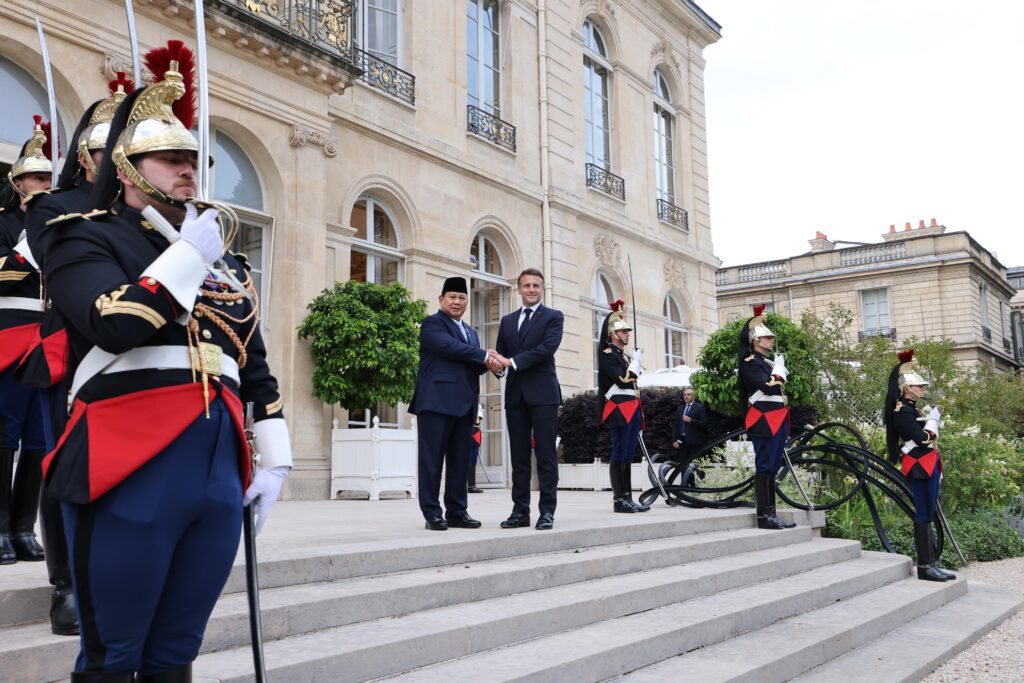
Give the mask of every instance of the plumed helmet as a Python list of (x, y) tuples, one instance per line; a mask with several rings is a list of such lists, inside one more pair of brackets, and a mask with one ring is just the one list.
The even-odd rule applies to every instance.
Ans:
[(110, 130), (110, 124), (119, 105), (135, 88), (134, 82), (126, 76), (125, 72), (117, 72), (117, 77), (108, 83), (108, 97), (100, 102), (95, 108), (86, 128), (82, 132), (79, 137), (77, 151), (85, 157), (86, 163), (94, 174), (99, 172), (90, 156), (91, 152), (104, 149)]
[(53, 168), (50, 156), (51, 152), (49, 144), (50, 134), (50, 123), (43, 123), (41, 115), (33, 115), (35, 124), (32, 136), (25, 144), (23, 153), (12, 166), (9, 175), (12, 180), (22, 175), (33, 173), (51, 173)]

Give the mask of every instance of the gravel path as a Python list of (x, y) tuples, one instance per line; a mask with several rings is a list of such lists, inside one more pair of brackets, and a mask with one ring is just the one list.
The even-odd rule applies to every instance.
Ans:
[[(1019, 683), (1024, 677), (1024, 609), (983, 637), (971, 647), (944, 664), (923, 680), (923, 683), (981, 682), (988, 683)], [(1024, 591), (1024, 557), (991, 562), (973, 563), (959, 571), (967, 579)]]

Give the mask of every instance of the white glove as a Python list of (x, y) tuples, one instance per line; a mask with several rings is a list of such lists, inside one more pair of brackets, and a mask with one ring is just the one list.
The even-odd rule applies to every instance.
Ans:
[(197, 219), (197, 208), (189, 202), (186, 206), (186, 216), (181, 226), (180, 233), (180, 238), (198, 249), (206, 263), (212, 263), (221, 258), (224, 244), (219, 224), (217, 222), (218, 213), (216, 209), (206, 209)]
[(643, 353), (641, 349), (636, 349), (631, 362), (627, 370), (638, 376), (639, 376), (643, 357)]
[(774, 363), (771, 371), (771, 375), (780, 377), (784, 381), (786, 381), (788, 377), (788, 371), (785, 365), (784, 354), (776, 354), (774, 358)]
[(941, 415), (939, 409), (936, 407), (932, 407), (928, 413), (924, 429), (931, 432), (937, 436), (942, 425), (941, 420)]
[(256, 472), (252, 482), (245, 493), (243, 505), (255, 504), (256, 520), (254, 531), (257, 535), (261, 531), (271, 508), (279, 496), (284, 481), (289, 472), (290, 468), (285, 466), (280, 466), (267, 469), (261, 469)]

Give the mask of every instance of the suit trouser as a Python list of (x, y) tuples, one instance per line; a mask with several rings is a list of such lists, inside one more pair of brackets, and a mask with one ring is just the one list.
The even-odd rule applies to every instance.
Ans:
[(467, 509), (467, 476), (469, 465), (471, 438), (476, 411), (475, 407), (463, 416), (455, 416), (426, 411), (417, 414), (418, 449), (418, 491), (420, 508), (426, 520), (443, 515), (439, 498), (442, 467), (445, 474), (445, 485), (444, 502), (446, 515), (464, 514)]
[(558, 405), (530, 405), (521, 403), (515, 406), (506, 407), (506, 413), (512, 470), (512, 490), (513, 512), (528, 515), (530, 511), (530, 483), (532, 471), (531, 454), (536, 453), (539, 488), (539, 514), (555, 513), (557, 499), (558, 467), (556, 445)]
[(165, 449), (97, 500), (87, 504), (62, 503), (81, 629), (81, 647), (75, 671), (156, 673), (188, 663), (197, 657), (206, 625), (231, 569), (238, 548), (242, 518), (242, 490), (239, 472), (237, 432), (222, 401), (211, 402), (209, 419), (202, 415)]

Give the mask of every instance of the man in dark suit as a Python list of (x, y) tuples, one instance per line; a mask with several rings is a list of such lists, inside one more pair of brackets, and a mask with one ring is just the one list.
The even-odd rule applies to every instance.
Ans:
[(517, 290), (522, 300), (522, 308), (501, 318), (496, 346), (499, 362), (506, 368), (505, 405), (512, 469), (512, 489), (513, 511), (509, 518), (501, 523), (502, 529), (530, 526), (531, 449), (536, 453), (540, 490), (539, 513), (536, 529), (547, 530), (553, 527), (558, 477), (556, 445), (558, 407), (561, 403), (561, 394), (554, 357), (563, 336), (564, 316), (560, 311), (541, 305), (545, 278), (539, 270), (531, 268), (522, 271), (517, 281)]
[[(690, 464), (694, 457), (707, 442), (707, 414), (704, 406), (695, 400), (694, 389), (687, 387), (684, 391), (684, 403), (676, 409), (673, 424), (673, 449), (680, 449), (676, 460), (681, 463), (684, 468)], [(683, 484), (688, 485), (689, 481)]]
[[(467, 508), (467, 472), (469, 465), (471, 436), (478, 405), (480, 375), (489, 368), (499, 369), (491, 354), (480, 347), (477, 333), (461, 320), (468, 304), (466, 279), (454, 276), (445, 281), (439, 301), (440, 310), (421, 321), (419, 370), (409, 412), (417, 416), (418, 444), (418, 496), (427, 529), (442, 531), (450, 527), (479, 528), (482, 524), (468, 515)], [(445, 468), (444, 516), (439, 501), (442, 464)]]

